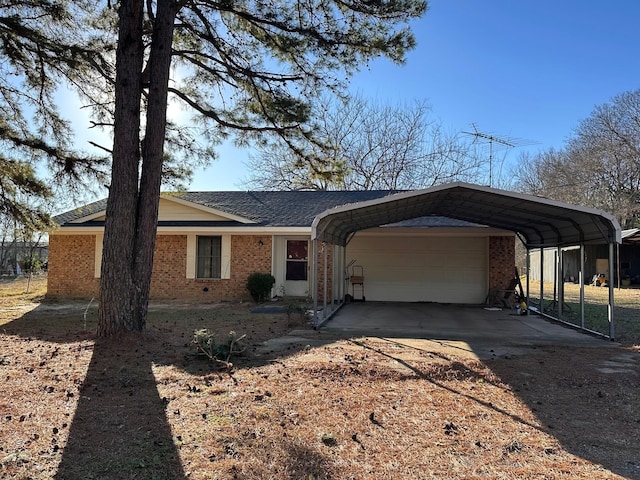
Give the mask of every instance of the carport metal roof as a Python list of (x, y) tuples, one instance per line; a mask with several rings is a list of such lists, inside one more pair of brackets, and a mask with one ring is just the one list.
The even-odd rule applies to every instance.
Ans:
[(347, 244), (351, 235), (357, 231), (419, 217), (435, 215), (448, 217), (515, 232), (528, 248), (572, 246), (582, 244), (606, 244), (621, 243), (620, 225), (612, 215), (596, 209), (583, 207), (539, 197), (460, 182), (456, 182), (421, 190), (404, 192), (373, 200), (340, 206), (327, 210), (316, 217), (312, 225), (312, 239), (343, 246)]

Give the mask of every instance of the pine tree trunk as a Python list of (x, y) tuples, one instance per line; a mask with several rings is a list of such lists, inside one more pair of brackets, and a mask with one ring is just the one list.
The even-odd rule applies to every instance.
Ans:
[(157, 232), (158, 209), (166, 128), (166, 117), (174, 22), (177, 6), (175, 0), (158, 0), (149, 61), (150, 82), (149, 86), (146, 128), (142, 154), (143, 162), (140, 186), (135, 250), (136, 254), (134, 274), (135, 294), (133, 309), (136, 328), (141, 330), (145, 328), (147, 314), (154, 254)]
[(100, 304), (97, 334), (101, 337), (112, 336), (120, 332), (133, 330), (137, 328), (133, 318), (135, 241), (138, 183), (138, 168), (140, 157), (140, 119), (141, 75), (144, 52), (142, 38), (143, 0), (121, 0), (119, 12), (119, 33), (116, 57), (116, 73), (113, 156), (111, 182), (107, 203), (100, 285)]

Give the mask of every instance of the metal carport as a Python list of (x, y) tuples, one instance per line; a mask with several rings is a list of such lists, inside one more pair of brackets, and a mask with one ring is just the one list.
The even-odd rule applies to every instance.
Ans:
[[(613, 265), (614, 245), (621, 243), (621, 230), (617, 221), (612, 215), (600, 210), (570, 204), (540, 197), (460, 182), (456, 182), (419, 190), (402, 192), (378, 199), (335, 207), (317, 215), (313, 222), (311, 238), (314, 242), (314, 253), (313, 281), (317, 292), (318, 266), (318, 243), (322, 242), (345, 247), (357, 231), (421, 217), (437, 215), (475, 223), (514, 232), (521, 240), (528, 252), (535, 248), (578, 246), (582, 247), (587, 244), (609, 244), (609, 279), (613, 278)], [(319, 325), (328, 319), (332, 313), (327, 310), (327, 275), (325, 271), (324, 280), (324, 298), (323, 319), (318, 319), (318, 295), (314, 295), (315, 303), (314, 324)], [(613, 338), (613, 282), (609, 282), (609, 336)], [(584, 312), (584, 282), (581, 278), (581, 303)], [(324, 268), (327, 269), (326, 248)]]

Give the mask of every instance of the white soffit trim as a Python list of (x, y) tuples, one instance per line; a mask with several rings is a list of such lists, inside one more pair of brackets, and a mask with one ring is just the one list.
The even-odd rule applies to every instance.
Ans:
[(106, 210), (102, 210), (92, 214), (72, 220), (70, 223), (75, 224), (82, 223), (97, 219), (97, 218), (104, 217), (106, 214)]
[[(184, 235), (193, 234), (210, 235), (214, 234), (218, 235), (222, 234), (237, 235), (287, 235), (310, 236), (311, 232), (311, 228), (307, 226), (301, 227), (253, 227), (249, 226), (229, 227), (230, 226), (216, 227), (192, 225), (187, 227), (183, 226), (159, 226), (157, 229), (157, 234), (173, 235)], [(68, 224), (57, 228), (54, 232), (50, 232), (50, 235), (81, 235), (101, 233), (104, 231), (104, 226), (84, 226), (80, 224), (72, 226)]]

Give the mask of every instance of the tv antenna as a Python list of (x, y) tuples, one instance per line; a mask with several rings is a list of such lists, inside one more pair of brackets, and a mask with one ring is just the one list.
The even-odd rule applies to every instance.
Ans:
[(489, 187), (492, 187), (493, 167), (493, 159), (494, 149), (505, 148), (505, 149), (536, 144), (535, 142), (523, 139), (508, 137), (500, 137), (490, 133), (480, 132), (475, 123), (472, 123), (473, 132), (462, 131), (463, 134), (474, 136), (473, 143), (480, 142), (489, 142)]

